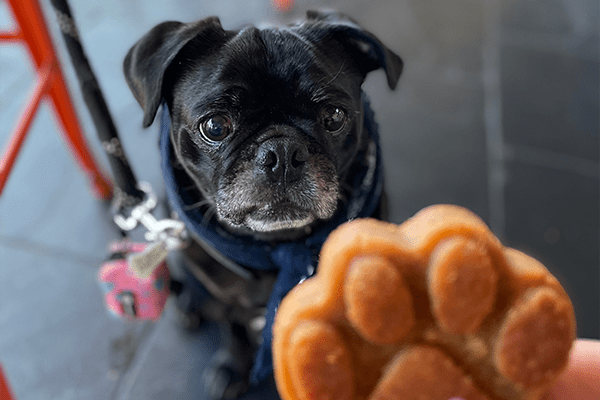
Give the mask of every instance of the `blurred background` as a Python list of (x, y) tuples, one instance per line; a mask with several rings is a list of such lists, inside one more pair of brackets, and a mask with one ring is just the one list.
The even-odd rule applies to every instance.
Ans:
[[(575, 304), (579, 337), (598, 338), (600, 334), (599, 187), (599, 3), (595, 0), (415, 0), (326, 1), (297, 0), (291, 12), (279, 12), (269, 0), (219, 1), (159, 0), (69, 0), (85, 49), (96, 73), (138, 178), (149, 181), (161, 196), (163, 189), (159, 168), (156, 124), (146, 130), (141, 129), (142, 113), (124, 81), (120, 66), (129, 47), (157, 23), (167, 20), (190, 21), (217, 14), (227, 30), (249, 23), (286, 23), (303, 17), (308, 8), (333, 8), (349, 14), (405, 59), (405, 69), (397, 91), (388, 90), (382, 71), (371, 73), (364, 86), (370, 97), (380, 126), (392, 222), (400, 223), (425, 206), (438, 203), (457, 203), (479, 214), (505, 243), (538, 258), (563, 284)], [(111, 241), (120, 238), (104, 203), (94, 199), (47, 106), (42, 107), (0, 200), (0, 360), (18, 399), (203, 399), (199, 378), (218, 343), (218, 328), (208, 324), (194, 334), (184, 332), (174, 324), (171, 305), (158, 323), (124, 323), (107, 315), (95, 276)], [(32, 88), (34, 72), (24, 47), (2, 43), (0, 47), (0, 149), (5, 145)], [(48, 0), (42, 1), (86, 135), (101, 165), (107, 165), (69, 62)], [(277, 399), (272, 381), (243, 398)], [(13, 19), (8, 3), (0, 0), (0, 28), (11, 28)]]

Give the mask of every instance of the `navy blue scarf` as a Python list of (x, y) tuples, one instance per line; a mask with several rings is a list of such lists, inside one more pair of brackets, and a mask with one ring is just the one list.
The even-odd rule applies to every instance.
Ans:
[(269, 375), (273, 371), (271, 349), (273, 320), (280, 301), (298, 283), (314, 274), (320, 250), (327, 237), (337, 226), (352, 219), (372, 216), (378, 207), (383, 187), (383, 171), (380, 153), (378, 128), (368, 101), (363, 93), (363, 99), (365, 115), (364, 126), (371, 140), (367, 150), (359, 154), (348, 175), (352, 187), (351, 196), (346, 203), (340, 204), (334, 216), (330, 219), (315, 227), (310, 235), (299, 240), (276, 243), (257, 240), (249, 236), (234, 234), (221, 227), (215, 218), (206, 218), (200, 208), (190, 207), (199, 201), (197, 189), (190, 187), (190, 181), (183, 171), (171, 167), (178, 164), (174, 158), (170, 136), (170, 119), (168, 111), (163, 107), (160, 137), (161, 166), (169, 202), (192, 236), (210, 245), (217, 251), (242, 267), (263, 270), (278, 270), (277, 279), (267, 305), (266, 325), (263, 331), (263, 342), (257, 353), (251, 377), (252, 383), (258, 383)]

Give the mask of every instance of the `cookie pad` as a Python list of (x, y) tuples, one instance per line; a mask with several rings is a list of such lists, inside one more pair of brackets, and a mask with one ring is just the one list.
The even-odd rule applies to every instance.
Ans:
[(573, 307), (564, 289), (542, 264), (517, 250), (504, 247), (476, 215), (459, 206), (437, 205), (424, 209), (399, 226), (371, 219), (360, 219), (344, 224), (331, 234), (322, 250), (317, 273), (293, 289), (283, 300), (278, 310), (273, 329), (273, 347), (275, 376), (278, 390), (283, 400), (446, 400), (455, 396), (468, 400), (538, 400), (566, 366), (570, 349), (575, 338), (575, 321)]

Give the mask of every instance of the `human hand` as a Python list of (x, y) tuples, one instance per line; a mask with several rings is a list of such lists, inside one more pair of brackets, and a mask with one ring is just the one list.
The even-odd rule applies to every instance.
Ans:
[(543, 400), (570, 400), (574, 399), (583, 400), (595, 400), (600, 399), (600, 341), (587, 339), (578, 339), (575, 343), (570, 354), (570, 359), (567, 368), (555, 384), (545, 396)]
[[(596, 400), (600, 399), (600, 341), (588, 339), (579, 339), (575, 342), (571, 351), (568, 365), (566, 369), (554, 385), (543, 398), (543, 400)], [(454, 397), (448, 400), (464, 400), (458, 397)]]

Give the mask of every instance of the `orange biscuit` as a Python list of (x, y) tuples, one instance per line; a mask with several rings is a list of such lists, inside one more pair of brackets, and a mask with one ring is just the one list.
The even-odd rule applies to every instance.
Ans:
[(400, 226), (371, 219), (356, 220), (343, 225), (331, 234), (322, 250), (317, 274), (294, 288), (283, 300), (278, 310), (273, 329), (273, 347), (275, 376), (278, 390), (283, 400), (447, 400), (455, 396), (470, 400), (538, 400), (566, 366), (570, 349), (575, 338), (575, 321), (573, 307), (564, 289), (542, 264), (520, 252), (503, 246), (478, 217), (464, 208), (448, 205), (438, 205), (424, 209)]

